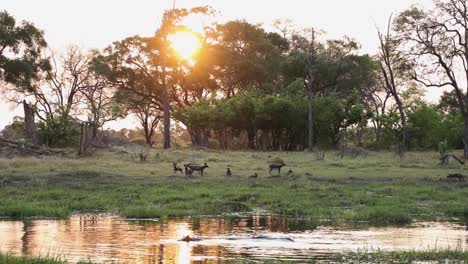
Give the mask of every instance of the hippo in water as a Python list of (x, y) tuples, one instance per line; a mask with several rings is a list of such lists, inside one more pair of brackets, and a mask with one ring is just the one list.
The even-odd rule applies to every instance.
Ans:
[(188, 243), (189, 242), (193, 242), (191, 241), (197, 242), (195, 241), (200, 241), (203, 239), (192, 237), (191, 237), (188, 235), (186, 236), (179, 240), (179, 241), (183, 241)]

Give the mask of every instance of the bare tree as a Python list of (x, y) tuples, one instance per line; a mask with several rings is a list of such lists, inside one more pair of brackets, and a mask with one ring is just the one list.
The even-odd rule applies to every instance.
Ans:
[(468, 158), (468, 86), (468, 10), (466, 0), (435, 0), (436, 6), (434, 10), (424, 10), (417, 7), (413, 7), (401, 13), (397, 19), (396, 28), (400, 39), (404, 40), (407, 48), (407, 54), (413, 61), (416, 68), (414, 72), (413, 78), (420, 83), (428, 87), (450, 87), (455, 91), (459, 110), (463, 117), (464, 121), (464, 153), (465, 159)]
[(132, 112), (134, 113), (143, 129), (144, 133), (145, 140), (148, 146), (152, 147), (154, 144), (153, 137), (156, 131), (156, 129), (160, 122), (162, 118), (162, 113), (160, 109), (149, 101), (141, 103), (137, 109), (133, 109)]
[(363, 103), (365, 107), (368, 112), (372, 113), (372, 117), (371, 120), (375, 135), (376, 148), (379, 149), (381, 148), (383, 128), (384, 126), (384, 119), (388, 112), (391, 96), (392, 98), (390, 91), (386, 87), (385, 83), (381, 77), (377, 75), (375, 83), (374, 82), (364, 89), (360, 89)]
[(88, 113), (88, 117), (92, 124), (92, 141), (95, 141), (97, 136), (98, 130), (102, 128), (108, 122), (118, 119), (119, 117), (123, 117), (123, 108), (116, 103), (114, 96), (116, 92), (116, 87), (106, 78), (97, 74), (91, 69), (91, 77), (87, 80), (82, 92), (85, 99), (85, 107)]
[(54, 54), (51, 58), (53, 67), (47, 74), (45, 83), (39, 83), (25, 95), (33, 98), (37, 110), (36, 114), (41, 120), (61, 118), (67, 118), (80, 112), (79, 107), (81, 103), (82, 96), (82, 92), (90, 76), (88, 69), (88, 65), (90, 60), (77, 46), (69, 46), (64, 54), (58, 56)]
[(408, 65), (405, 59), (405, 55), (400, 50), (402, 43), (400, 39), (393, 37), (391, 33), (392, 17), (390, 17), (388, 24), (387, 32), (383, 33), (378, 30), (379, 44), (380, 44), (378, 57), (381, 74), (381, 81), (387, 93), (391, 95), (397, 107), (399, 113), (401, 130), (401, 139), (399, 149), (400, 153), (404, 153), (409, 147), (409, 136), (407, 126), (407, 117), (403, 102), (400, 94), (407, 79), (405, 75)]
[(77, 46), (71, 46), (62, 54), (57, 54), (53, 53), (50, 57), (52, 66), (49, 70), (43, 73), (44, 75), (41, 81), (34, 82), (29, 89), (25, 89), (15, 86), (6, 86), (4, 93), (5, 97), (10, 101), (21, 103), (26, 99), (31, 102), (31, 106), (34, 108), (36, 117), (43, 121), (49, 119), (53, 120), (60, 117), (66, 118), (78, 116), (82, 110), (82, 105), (83, 91), (86, 87), (90, 78), (89, 64), (90, 58), (83, 53)]

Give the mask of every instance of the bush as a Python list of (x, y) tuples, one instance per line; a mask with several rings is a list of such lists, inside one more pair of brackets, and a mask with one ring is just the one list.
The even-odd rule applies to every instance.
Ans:
[(146, 142), (147, 141), (143, 138), (140, 137), (132, 139), (129, 141), (134, 144), (137, 144), (143, 146), (147, 145)]
[(4, 138), (12, 140), (16, 140), (21, 139), (25, 137), (24, 132), (24, 122), (23, 118), (19, 117), (15, 117), (12, 123), (6, 126), (5, 127), (1, 132), (1, 136)]
[(77, 146), (79, 143), (80, 133), (80, 126), (78, 122), (74, 120), (69, 117), (59, 117), (55, 118), (48, 118), (43, 122), (38, 123), (38, 132), (41, 143), (46, 145), (50, 147), (66, 147)]

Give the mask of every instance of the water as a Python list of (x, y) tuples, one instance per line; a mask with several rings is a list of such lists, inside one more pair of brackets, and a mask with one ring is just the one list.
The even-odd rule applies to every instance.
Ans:
[[(65, 220), (0, 221), (0, 252), (16, 255), (41, 256), (58, 256), (73, 262), (86, 259), (98, 262), (153, 263), (217, 263), (227, 259), (267, 259), (296, 260), (325, 259), (329, 254), (352, 250), (363, 249), (402, 250), (419, 249), (468, 248), (468, 231), (464, 225), (449, 223), (420, 223), (404, 228), (393, 227), (377, 228), (348, 228), (316, 227), (308, 223), (275, 216), (232, 217), (226, 218), (192, 218), (157, 221), (124, 220), (114, 216), (97, 216), (77, 215)], [(201, 241), (187, 243), (178, 240), (187, 235), (201, 239)]]

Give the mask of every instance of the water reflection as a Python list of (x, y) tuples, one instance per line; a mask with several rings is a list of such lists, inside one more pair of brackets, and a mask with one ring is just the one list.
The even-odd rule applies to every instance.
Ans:
[[(345, 250), (352, 250), (368, 248), (395, 250), (449, 248), (467, 248), (468, 232), (465, 226), (448, 223), (423, 223), (407, 228), (392, 228), (340, 229), (325, 227), (315, 227), (305, 223), (274, 216), (256, 216), (252, 217), (173, 219), (162, 222), (148, 221), (127, 221), (111, 216), (92, 216), (78, 215), (62, 221), (43, 220), (25, 221), (0, 221), (0, 252), (18, 255), (42, 255), (61, 256), (70, 261), (88, 259), (98, 262), (163, 263), (218, 263), (226, 259), (246, 258), (253, 259), (283, 259), (298, 260), (324, 258), (328, 254)], [(201, 241), (186, 243), (178, 240), (187, 235), (201, 237)]]

